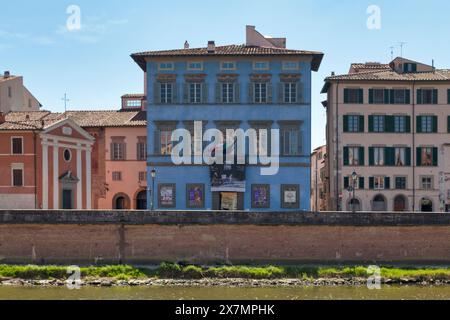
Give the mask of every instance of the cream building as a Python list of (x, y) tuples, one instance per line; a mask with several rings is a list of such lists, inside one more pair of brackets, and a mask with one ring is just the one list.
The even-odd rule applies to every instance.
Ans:
[(311, 157), (311, 211), (315, 212), (320, 211), (324, 211), (327, 209), (328, 187), (326, 176), (326, 160), (327, 156), (326, 151), (326, 145), (317, 148), (312, 152)]
[[(432, 66), (402, 58), (397, 58), (389, 64), (369, 63), (352, 65), (348, 74), (342, 75), (332, 75), (326, 79), (322, 93), (327, 93), (327, 100), (324, 104), (327, 110), (327, 173), (330, 191), (327, 210), (351, 210), (353, 202), (356, 210), (373, 211), (450, 211), (450, 70), (437, 69)], [(351, 191), (355, 186), (355, 201)], [(352, 179), (352, 173), (356, 173), (356, 179)]]
[(5, 71), (0, 77), (0, 112), (5, 114), (12, 111), (38, 111), (41, 106), (39, 102), (30, 92), (23, 84), (23, 77), (19, 76), (15, 76), (11, 75), (9, 71)]

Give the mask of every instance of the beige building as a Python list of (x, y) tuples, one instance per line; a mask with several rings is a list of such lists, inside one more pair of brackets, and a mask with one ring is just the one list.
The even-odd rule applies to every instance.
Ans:
[[(437, 69), (432, 66), (402, 58), (397, 58), (389, 64), (369, 63), (352, 65), (348, 74), (342, 75), (332, 75), (326, 79), (322, 93), (327, 93), (327, 100), (324, 104), (327, 110), (327, 176), (329, 180), (330, 194), (327, 210), (351, 210), (353, 202), (356, 210), (373, 211), (450, 211), (450, 70)], [(355, 186), (355, 201), (350, 188)], [(352, 179), (352, 173), (356, 174), (356, 179)]]
[(9, 71), (5, 71), (3, 75), (0, 75), (0, 112), (5, 114), (12, 111), (38, 111), (41, 106), (39, 102), (29, 91), (23, 84), (23, 77), (19, 76), (15, 76), (11, 75)]
[(327, 158), (326, 150), (326, 146), (322, 146), (315, 149), (314, 150), (311, 155), (311, 211), (315, 212), (319, 211), (323, 211), (327, 210), (327, 201), (328, 193), (326, 175), (326, 156)]

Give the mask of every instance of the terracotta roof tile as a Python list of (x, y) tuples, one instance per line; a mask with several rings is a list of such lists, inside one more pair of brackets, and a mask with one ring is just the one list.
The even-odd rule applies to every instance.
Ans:
[(439, 69), (434, 72), (426, 72), (404, 73), (398, 73), (394, 71), (390, 70), (386, 71), (371, 71), (354, 73), (350, 74), (331, 76), (326, 78), (326, 81), (340, 80), (359, 81), (426, 81), (450, 81), (450, 70)]
[(149, 51), (132, 54), (131, 56), (145, 71), (145, 57), (195, 56), (243, 56), (241, 55), (250, 56), (285, 55), (309, 55), (313, 56), (313, 70), (317, 72), (323, 57), (323, 53), (314, 51), (297, 50), (281, 48), (265, 47), (241, 45), (227, 45), (225, 46), (216, 46), (214, 53), (208, 52), (206, 47), (201, 48), (179, 49), (156, 51)]

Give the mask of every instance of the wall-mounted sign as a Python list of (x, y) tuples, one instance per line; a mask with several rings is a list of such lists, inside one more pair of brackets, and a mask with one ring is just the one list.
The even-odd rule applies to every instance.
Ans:
[(210, 166), (211, 186), (211, 192), (245, 192), (245, 166), (243, 165), (213, 164), (215, 165)]

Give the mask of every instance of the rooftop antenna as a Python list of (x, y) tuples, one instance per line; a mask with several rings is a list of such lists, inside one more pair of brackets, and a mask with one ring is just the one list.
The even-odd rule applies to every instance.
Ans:
[(407, 42), (401, 42), (399, 43), (400, 47), (400, 51), (401, 51), (400, 57), (404, 58), (403, 57), (403, 48), (405, 44), (406, 46)]
[(67, 111), (67, 102), (68, 102), (71, 100), (67, 98), (67, 94), (65, 93), (63, 98), (60, 100), (64, 101), (64, 109), (66, 113)]
[(394, 48), (396, 47), (392, 46), (390, 47), (389, 47), (391, 55), (391, 62), (394, 58)]

